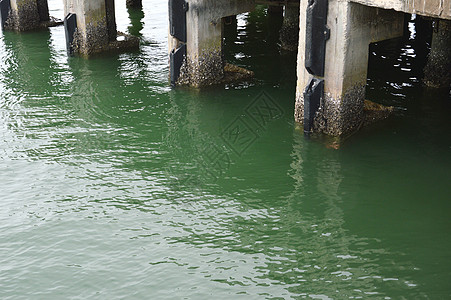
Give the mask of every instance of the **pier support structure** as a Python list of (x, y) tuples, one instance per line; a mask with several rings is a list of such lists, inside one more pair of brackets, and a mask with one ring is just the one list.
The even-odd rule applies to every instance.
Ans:
[(7, 0), (3, 0), (2, 6), (6, 4), (9, 1), (9, 12), (1, 16), (6, 20), (2, 20), (5, 29), (9, 30), (20, 31), (25, 31), (48, 26), (48, 23), (50, 20), (49, 12), (47, 0)]
[(299, 29), (300, 20), (299, 17), (299, 5), (285, 5), (284, 14), (284, 18), (281, 30), (280, 31), (280, 40), (282, 49), (289, 51), (298, 51)]
[(426, 66), (424, 70), (424, 77), (423, 82), (427, 85), (433, 87), (450, 87), (451, 81), (451, 20), (441, 19), (436, 19), (434, 22), (433, 34), (431, 48)]
[(131, 49), (139, 47), (139, 39), (134, 37), (124, 35), (120, 42), (117, 40), (118, 34), (116, 27), (114, 8), (114, 0), (64, 0), (64, 10), (66, 16), (75, 16), (76, 20), (75, 32), (69, 33), (70, 47), (73, 52), (86, 57), (96, 53), (107, 51), (118, 51)]
[(106, 5), (108, 1), (102, 0), (65, 0), (64, 11), (66, 16), (69, 14), (75, 14), (76, 18), (77, 29), (74, 34), (72, 47), (74, 48), (74, 52), (84, 55), (89, 55), (96, 52), (99, 52), (108, 45), (112, 28), (108, 26), (107, 9)]
[[(222, 53), (222, 43), (223, 17), (232, 16), (252, 10), (255, 6), (254, 0), (189, 0), (188, 2), (176, 0), (171, 0), (169, 4), (170, 6), (170, 24), (169, 47), (171, 66), (171, 80), (172, 84), (190, 85), (196, 87), (206, 86), (222, 82), (225, 75), (224, 68), (225, 64)], [(184, 21), (186, 24), (179, 24)]]
[(50, 21), (50, 17), (49, 13), (48, 2), (47, 0), (37, 0), (37, 6), (40, 19), (41, 22), (46, 21)]
[(387, 10), (365, 6), (348, 1), (332, 0), (328, 1), (327, 16), (327, 27), (330, 31), (330, 36), (325, 45), (323, 74), (310, 74), (306, 68), (306, 47), (314, 51), (319, 51), (306, 44), (307, 29), (305, 24), (307, 15), (308, 0), (301, 0), (300, 13), (301, 26), (298, 53), (298, 77), (295, 110), (295, 120), (300, 123), (304, 123), (304, 92), (313, 78), (324, 83), (324, 90), (321, 94), (317, 111), (311, 114), (312, 130), (316, 132), (321, 132), (335, 136), (341, 136), (350, 133), (359, 128), (363, 121), (363, 113), (369, 51), (369, 44), (375, 42), (397, 37), (403, 35), (404, 14), (393, 10)]

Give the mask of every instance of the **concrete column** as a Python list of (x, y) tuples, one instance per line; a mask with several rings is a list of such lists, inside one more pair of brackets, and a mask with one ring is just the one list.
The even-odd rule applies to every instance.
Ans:
[(450, 87), (451, 81), (451, 20), (440, 19), (435, 21), (433, 32), (431, 48), (428, 58), (427, 64), (424, 70), (424, 83), (429, 86), (434, 87)]
[(117, 38), (118, 34), (116, 29), (116, 25), (114, 11), (114, 0), (64, 0), (64, 9), (66, 17), (69, 13), (76, 14), (77, 27), (72, 45), (74, 52), (84, 56), (89, 56), (95, 53), (107, 51), (114, 51), (119, 52), (125, 50), (131, 50), (139, 47), (139, 39), (135, 37), (124, 35), (119, 42)]
[(11, 8), (3, 28), (7, 30), (20, 31), (25, 31), (56, 26), (64, 24), (61, 20), (50, 17), (49, 12), (48, 4), (47, 0), (10, 0), (10, 4)]
[(46, 21), (50, 21), (50, 17), (49, 13), (48, 2), (47, 0), (37, 0), (37, 7), (40, 19), (41, 22)]
[[(20, 31), (25, 31), (33, 29), (40, 27), (41, 18), (39, 9), (38, 8), (38, 1), (39, 3), (39, 7), (43, 8), (47, 6), (47, 1), (43, 0), (42, 1), (30, 0), (10, 0), (11, 8), (7, 21), (6, 19), (5, 29), (9, 30)], [(48, 6), (47, 9), (47, 15), (46, 17), (44, 8), (41, 13), (43, 18), (48, 18)]]
[(298, 47), (299, 31), (299, 6), (291, 5), (286, 5), (284, 12), (284, 18), (282, 27), (280, 31), (280, 38), (282, 49), (289, 51), (297, 51)]
[(65, 15), (71, 13), (76, 14), (77, 24), (77, 29), (74, 36), (73, 48), (75, 52), (84, 55), (89, 55), (93, 53), (102, 51), (103, 48), (107, 47), (109, 41), (109, 37), (107, 21), (106, 2), (105, 0), (65, 0)]
[(126, 6), (130, 8), (141, 8), (142, 6), (142, 0), (127, 0), (126, 2)]
[(187, 13), (187, 64), (184, 71), (189, 73), (190, 80), (190, 84), (194, 86), (202, 86), (214, 84), (219, 79), (223, 78), (224, 74), (224, 67), (222, 55), (222, 17), (226, 16), (221, 14), (213, 3), (209, 1), (197, 0), (193, 0), (189, 2), (189, 9)]
[[(340, 0), (329, 0), (327, 25), (330, 29), (330, 38), (327, 42), (326, 49), (324, 84), (324, 95), (313, 125), (313, 130), (335, 136), (342, 136), (359, 128), (363, 121), (363, 113), (368, 61), (369, 43), (402, 36), (404, 15), (394, 11), (375, 8)], [(303, 92), (312, 76), (305, 70), (305, 45), (306, 27), (304, 22), (300, 28), (300, 34), (298, 54), (298, 78), (295, 111), (295, 121), (302, 123), (304, 114), (304, 105)], [(301, 0), (300, 21), (305, 22), (308, 0)]]
[[(252, 10), (255, 6), (254, 0), (188, 0), (189, 8), (186, 13), (187, 49), (187, 54), (186, 59), (180, 73), (178, 84), (187, 85), (198, 87), (216, 84), (222, 82), (225, 74), (224, 69), (225, 63), (222, 56), (222, 35), (223, 17), (235, 15)], [(178, 41), (170, 37), (169, 42), (170, 51), (178, 46)]]
[(108, 33), (108, 40), (111, 41), (115, 41), (117, 38), (117, 28), (115, 18), (115, 9), (114, 0), (105, 0), (106, 10), (106, 17)]

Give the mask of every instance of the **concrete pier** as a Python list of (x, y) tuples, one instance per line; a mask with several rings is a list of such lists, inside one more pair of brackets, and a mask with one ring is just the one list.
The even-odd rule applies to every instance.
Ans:
[(435, 20), (433, 27), (433, 36), (431, 46), (431, 50), (428, 57), (428, 61), (424, 71), (424, 77), (423, 82), (427, 85), (433, 87), (450, 87), (451, 83), (451, 20)]
[(108, 41), (115, 41), (117, 38), (117, 29), (115, 17), (115, 7), (114, 0), (105, 0), (106, 12), (106, 18), (108, 37)]
[(280, 31), (280, 40), (282, 49), (289, 51), (298, 51), (299, 29), (299, 6), (295, 5), (286, 5), (284, 11), (284, 19), (282, 27)]
[(71, 13), (76, 15), (77, 25), (77, 29), (74, 35), (73, 47), (75, 52), (84, 55), (89, 55), (93, 53), (102, 51), (109, 44), (109, 30), (107, 20), (107, 16), (106, 1), (101, 1), (97, 0), (93, 1), (87, 0), (65, 0), (64, 5), (65, 16)]
[[(359, 128), (363, 121), (363, 113), (368, 60), (369, 45), (370, 43), (401, 36), (403, 32), (404, 20), (404, 15), (398, 12), (370, 7), (346, 1), (330, 0), (328, 10), (327, 25), (330, 30), (330, 38), (326, 43), (324, 77), (316, 76), (324, 80), (324, 92), (319, 110), (314, 119), (313, 128), (314, 132), (322, 132), (330, 135), (339, 136), (350, 133)], [(302, 123), (304, 118), (304, 90), (313, 76), (307, 72), (305, 67), (306, 47), (306, 30), (306, 26), (301, 26), (298, 56), (298, 78), (295, 109), (295, 121)], [(305, 21), (308, 0), (301, 0), (300, 19)]]
[(46, 21), (50, 21), (50, 17), (49, 13), (48, 2), (47, 0), (37, 0), (37, 6), (39, 17), (41, 22)]
[[(223, 81), (225, 77), (225, 64), (222, 53), (222, 43), (223, 17), (232, 16), (252, 10), (255, 6), (254, 0), (190, 0), (187, 2), (186, 21), (186, 43), (175, 36), (170, 35), (169, 40), (169, 51), (172, 52), (181, 47), (186, 46), (186, 55), (183, 64), (180, 69), (180, 75), (177, 80), (177, 84), (198, 87), (206, 86), (219, 83)], [(174, 26), (178, 25), (179, 20), (173, 19)]]
[(42, 27), (41, 23), (45, 21), (49, 21), (49, 17), (47, 0), (10, 0), (10, 9), (9, 14), (5, 23), (5, 29), (9, 30), (18, 31), (26, 31)]
[[(378, 118), (382, 118), (389, 110), (374, 104), (365, 103), (365, 89), (367, 76), (369, 44), (402, 36), (405, 25), (405, 13), (414, 14), (440, 19), (451, 19), (451, 0), (443, 0), (438, 4), (431, 0), (406, 1), (402, 0), (300, 0), (300, 4), (292, 1), (234, 0), (170, 0), (170, 28), (169, 47), (171, 66), (171, 81), (173, 85), (186, 85), (201, 87), (223, 82), (227, 76), (227, 65), (223, 59), (222, 40), (224, 18), (252, 10), (256, 3), (269, 5), (268, 14), (276, 14), (281, 12), (276, 7), (285, 6), (284, 22), (280, 34), (283, 49), (298, 51), (298, 77), (295, 110), (295, 121), (304, 123), (304, 92), (311, 92), (306, 87), (321, 89), (315, 95), (318, 103), (314, 113), (308, 112), (310, 130), (336, 136), (342, 136), (353, 132), (365, 123), (365, 107), (377, 108)], [(443, 66), (439, 77), (443, 80), (449, 72), (449, 21), (441, 21), (435, 35), (428, 66), (431, 71)], [(312, 14), (313, 5), (317, 7), (319, 2), (324, 3), (323, 29), (318, 29), (318, 17)], [(324, 39), (319, 48), (312, 40)], [(177, 10), (176, 15), (171, 15), (171, 10)], [(447, 78), (441, 85), (450, 83)], [(309, 64), (321, 65), (315, 67)]]
[(114, 0), (64, 0), (64, 7), (65, 15), (71, 14), (75, 14), (77, 27), (73, 37), (72, 46), (73, 52), (83, 56), (89, 56), (96, 53), (107, 51), (120, 51), (134, 49), (139, 47), (139, 38), (128, 36), (122, 34), (123, 38), (118, 42), (118, 33), (116, 29), (114, 10)]

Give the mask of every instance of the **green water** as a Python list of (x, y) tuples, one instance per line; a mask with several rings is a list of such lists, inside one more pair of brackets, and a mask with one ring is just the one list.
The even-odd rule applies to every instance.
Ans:
[[(169, 88), (167, 77), (167, 2), (153, 0), (144, 2), (144, 11), (126, 11), (124, 1), (116, 2), (118, 30), (141, 34), (142, 44), (140, 52), (117, 55), (108, 55), (88, 60), (66, 57), (63, 27), (23, 34), (0, 32), (0, 299), (223, 299), (446, 299), (451, 297), (451, 203), (450, 199), (451, 159), (451, 100), (447, 90), (428, 90), (421, 85), (421, 71), (427, 42), (415, 37), (413, 23), (405, 39), (377, 44), (371, 48), (368, 93), (369, 100), (396, 106), (395, 115), (390, 119), (361, 131), (334, 150), (330, 140), (321, 138), (305, 139), (293, 121), (296, 55), (280, 54), (276, 41), (279, 20), (267, 17), (262, 9), (239, 17), (237, 31), (227, 28), (226, 54), (227, 60), (256, 71), (256, 79), (251, 82), (210, 88), (202, 91)], [(51, 15), (62, 17), (60, 1), (50, 0)]]

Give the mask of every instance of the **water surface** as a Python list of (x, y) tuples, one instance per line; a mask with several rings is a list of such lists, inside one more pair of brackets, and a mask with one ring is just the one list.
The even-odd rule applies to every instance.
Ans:
[[(116, 2), (118, 30), (142, 36), (140, 52), (102, 56), (89, 60), (66, 57), (64, 28), (18, 34), (0, 31), (0, 298), (5, 299), (211, 299), (346, 299), (443, 299), (451, 296), (450, 178), (451, 172), (451, 103), (448, 91), (427, 89), (420, 84), (428, 40), (417, 37), (413, 21), (405, 38), (371, 46), (367, 97), (374, 101), (396, 107), (393, 118), (360, 131), (335, 150), (328, 139), (305, 139), (293, 120), (296, 55), (278, 51), (277, 34), (280, 19), (268, 16), (262, 7), (252, 13), (239, 16), (237, 28), (227, 28), (225, 44), (227, 60), (256, 72), (255, 81), (202, 90), (171, 89), (168, 83), (167, 44), (167, 2), (150, 0), (144, 2), (143, 10), (126, 10), (124, 1)], [(63, 18), (61, 1), (49, 0), (51, 15)], [(256, 108), (268, 104), (273, 114), (255, 115)], [(241, 128), (245, 134), (233, 135)]]

